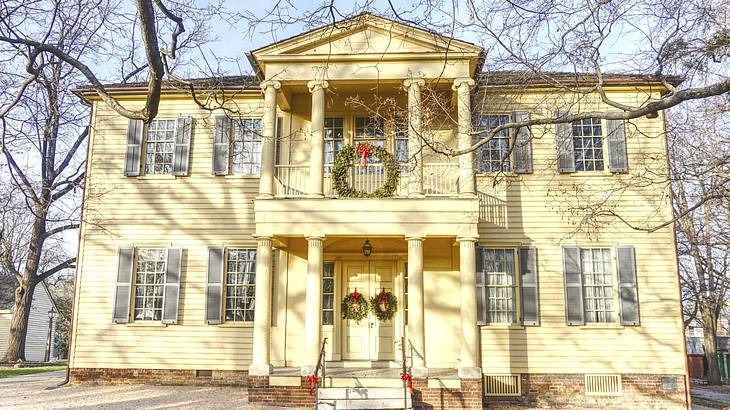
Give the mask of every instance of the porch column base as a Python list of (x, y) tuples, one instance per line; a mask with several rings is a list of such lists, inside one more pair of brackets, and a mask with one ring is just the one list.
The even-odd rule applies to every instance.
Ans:
[(271, 374), (273, 370), (272, 364), (251, 364), (248, 369), (248, 374), (251, 376), (267, 376)]
[(301, 376), (307, 376), (313, 374), (316, 368), (315, 366), (306, 365), (302, 365), (301, 368)]
[(478, 367), (459, 367), (458, 370), (458, 375), (459, 379), (481, 379), (482, 375), (482, 369)]
[(427, 378), (429, 373), (428, 368), (424, 367), (413, 367), (410, 369), (410, 373), (413, 378)]

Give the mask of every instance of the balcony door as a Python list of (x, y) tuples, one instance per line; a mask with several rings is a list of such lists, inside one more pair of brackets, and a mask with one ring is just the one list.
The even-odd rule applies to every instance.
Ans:
[[(395, 360), (395, 345), (394, 325), (392, 320), (380, 321), (370, 312), (367, 317), (358, 323), (353, 320), (342, 320), (342, 360)], [(379, 293), (382, 288), (393, 293), (393, 283), (397, 272), (395, 261), (358, 260), (358, 261), (343, 261), (343, 288), (349, 294), (355, 290), (364, 295), (368, 300)]]

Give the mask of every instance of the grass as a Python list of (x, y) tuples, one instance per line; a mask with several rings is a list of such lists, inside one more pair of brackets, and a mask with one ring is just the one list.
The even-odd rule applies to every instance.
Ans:
[(5, 378), (18, 376), (32, 374), (63, 370), (67, 368), (64, 366), (48, 366), (46, 367), (39, 367), (17, 368), (0, 368), (0, 378)]

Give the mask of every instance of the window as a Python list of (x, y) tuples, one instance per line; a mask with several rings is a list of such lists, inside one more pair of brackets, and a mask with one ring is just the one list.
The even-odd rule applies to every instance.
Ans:
[(336, 159), (337, 155), (342, 149), (344, 145), (344, 139), (343, 120), (340, 116), (335, 118), (325, 118), (324, 127), (324, 154), (325, 172), (331, 172), (331, 169)]
[(135, 283), (135, 292), (134, 315), (135, 320), (162, 320), (162, 315), (163, 300), (166, 271), (167, 249), (137, 249), (137, 257)]
[(394, 156), (397, 162), (401, 164), (401, 172), (408, 172), (408, 154), (408, 123), (406, 117), (399, 117), (395, 119), (395, 130), (394, 151), (395, 155)]
[(611, 264), (611, 253), (609, 248), (581, 248), (580, 253), (583, 284), (585, 319), (587, 323), (596, 323), (613, 322), (613, 276)]
[(503, 323), (510, 324), (516, 322), (516, 307), (515, 296), (516, 292), (515, 267), (515, 249), (483, 249), (483, 259), (486, 289), (486, 319), (487, 323)]
[(147, 127), (145, 151), (146, 155), (145, 160), (145, 174), (172, 174), (173, 170), (173, 163), (175, 140), (176, 120), (153, 120)]
[(334, 299), (335, 295), (334, 262), (325, 262), (323, 266), (324, 268), (323, 272), (322, 309), (322, 325), (334, 325)]
[(604, 169), (602, 138), (602, 130), (600, 118), (589, 118), (572, 122), (573, 142), (575, 165), (575, 171), (600, 171)]
[[(505, 129), (500, 131), (481, 147), (481, 158), (479, 168), (480, 172), (489, 172), (510, 171), (510, 129)], [(495, 129), (500, 125), (506, 124), (510, 122), (510, 116), (506, 114), (502, 115), (486, 115), (481, 117), (479, 121), (479, 130), (488, 131)], [(481, 133), (479, 138), (484, 139), (488, 137), (487, 133)]]
[(232, 162), (234, 174), (257, 175), (260, 173), (261, 156), (261, 119), (248, 118), (233, 122), (233, 145)]
[(228, 249), (227, 254), (225, 308), (225, 321), (254, 321), (255, 296), (256, 249), (240, 248), (242, 249)]
[(404, 325), (408, 325), (408, 265), (407, 261), (404, 265), (404, 269), (403, 294), (403, 299), (404, 299), (403, 303)]

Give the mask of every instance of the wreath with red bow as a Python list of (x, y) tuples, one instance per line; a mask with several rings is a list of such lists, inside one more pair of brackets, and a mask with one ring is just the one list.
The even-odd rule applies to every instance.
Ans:
[(368, 315), (369, 306), (365, 297), (355, 289), (353, 292), (345, 296), (341, 304), (342, 315), (344, 319), (354, 320), (358, 323)]
[[(337, 155), (332, 170), (333, 188), (339, 197), (348, 198), (383, 198), (393, 196), (397, 191), (400, 172), (400, 166), (392, 154), (388, 152), (385, 148), (366, 143), (359, 143), (357, 146), (349, 145), (344, 146)], [(355, 189), (350, 182), (349, 176), (353, 173), (352, 168), (355, 162), (359, 157), (359, 165), (363, 166), (367, 165), (367, 161), (372, 155), (376, 156), (383, 165), (385, 176), (385, 181), (379, 188), (372, 192), (367, 192)]]
[(370, 303), (371, 309), (374, 315), (380, 320), (391, 320), (394, 316), (398, 305), (397, 298), (390, 291), (386, 291), (384, 287), (378, 295), (371, 298)]

